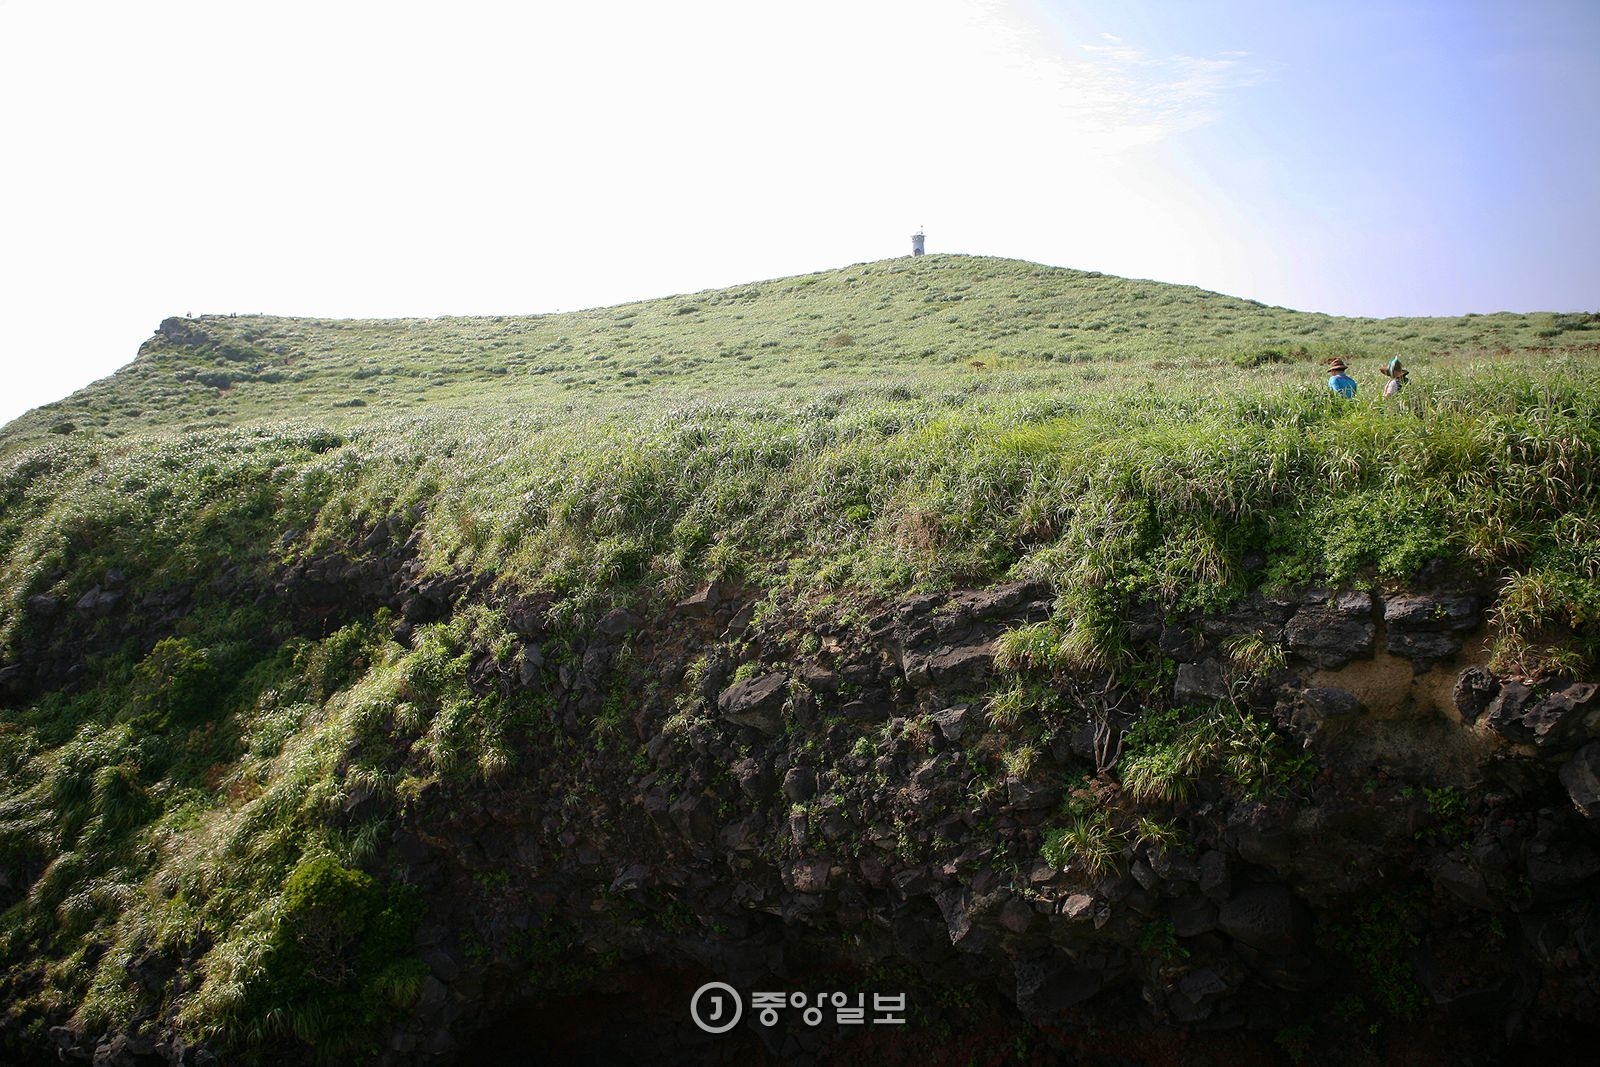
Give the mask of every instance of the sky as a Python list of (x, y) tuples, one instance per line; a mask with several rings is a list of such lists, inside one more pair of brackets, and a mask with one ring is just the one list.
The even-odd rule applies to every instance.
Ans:
[(928, 251), (990, 255), (1193, 285), (1303, 310), (1369, 316), (1600, 309), (1600, 4), (1589, 0), (1299, 0), (589, 0), (562, 2), (300, 0), (0, 0), (0, 423), (115, 371), (166, 316), (233, 312), (332, 317), (524, 314), (597, 307), (907, 255), (912, 232), (925, 228)]

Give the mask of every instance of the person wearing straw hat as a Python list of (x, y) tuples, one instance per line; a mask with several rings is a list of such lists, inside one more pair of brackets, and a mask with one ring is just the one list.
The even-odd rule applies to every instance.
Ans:
[(1353, 399), (1356, 395), (1357, 383), (1347, 372), (1347, 367), (1342, 358), (1335, 357), (1329, 360), (1328, 370), (1330, 376), (1328, 380), (1329, 388), (1340, 397), (1347, 399)]
[(1408, 381), (1408, 373), (1403, 367), (1399, 358), (1395, 357), (1384, 367), (1379, 370), (1391, 380), (1384, 387), (1383, 393), (1385, 397), (1397, 395)]

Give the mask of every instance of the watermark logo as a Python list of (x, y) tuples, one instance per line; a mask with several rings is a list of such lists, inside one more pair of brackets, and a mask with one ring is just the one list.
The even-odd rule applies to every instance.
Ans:
[[(869, 1018), (866, 994), (840, 991), (815, 993), (773, 991), (751, 993), (752, 1021), (767, 1029), (778, 1025), (781, 1013), (790, 1012), (793, 1019), (812, 1028), (827, 1023), (847, 1027), (854, 1025), (904, 1025), (906, 1021), (907, 994), (871, 994), (872, 1014)], [(739, 992), (726, 983), (713, 981), (701, 986), (691, 999), (690, 1014), (697, 1026), (708, 1033), (721, 1034), (738, 1024), (743, 1015), (744, 1002)]]
[(699, 988), (691, 1000), (690, 1013), (696, 1025), (708, 1033), (717, 1034), (731, 1030), (740, 1020), (743, 1013), (743, 1001), (738, 992), (726, 983), (718, 982), (709, 982)]

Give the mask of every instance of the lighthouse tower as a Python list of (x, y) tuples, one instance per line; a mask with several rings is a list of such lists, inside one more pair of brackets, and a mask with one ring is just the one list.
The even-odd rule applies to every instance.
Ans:
[(912, 255), (915, 257), (924, 255), (924, 232), (920, 229), (911, 237), (912, 243)]

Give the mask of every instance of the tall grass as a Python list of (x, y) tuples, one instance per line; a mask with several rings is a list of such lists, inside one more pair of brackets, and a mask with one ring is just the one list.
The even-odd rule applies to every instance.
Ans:
[[(139, 447), (50, 448), (13, 457), (0, 477), (7, 494), (3, 640), (12, 640), (29, 594), (81, 595), (107, 567), (136, 568), (155, 586), (182, 584), (240, 553), (260, 561), (288, 529), (287, 555), (352, 542), (375, 523), (419, 505), (423, 555), (430, 567), (491, 571), (589, 602), (640, 580), (679, 590), (738, 559), (776, 570), (800, 566), (829, 582), (887, 589), (984, 581), (1015, 572), (1052, 579), (1074, 611), (1061, 625), (1058, 654), (1090, 659), (1108, 649), (1103, 618), (1134, 596), (1182, 608), (1219, 608), (1254, 584), (1401, 580), (1435, 559), (1492, 574), (1542, 568), (1584, 575), (1594, 514), (1597, 390), (1581, 368), (1525, 364), (1439, 375), (1393, 402), (1334, 403), (1315, 384), (1267, 392), (1124, 393), (1073, 398), (1022, 388), (935, 400), (923, 393), (892, 400), (873, 389), (831, 393), (829, 404), (711, 406), (576, 418), (550, 429), (531, 416), (438, 415), (395, 420), (341, 435), (301, 428), (151, 438)], [(1561, 626), (1584, 619), (1581, 594), (1504, 614), (1506, 627), (1528, 640), (1544, 619)], [(1264, 573), (1247, 575), (1240, 562), (1252, 549), (1268, 557)], [(48, 469), (55, 493), (40, 495), (37, 478)]]

